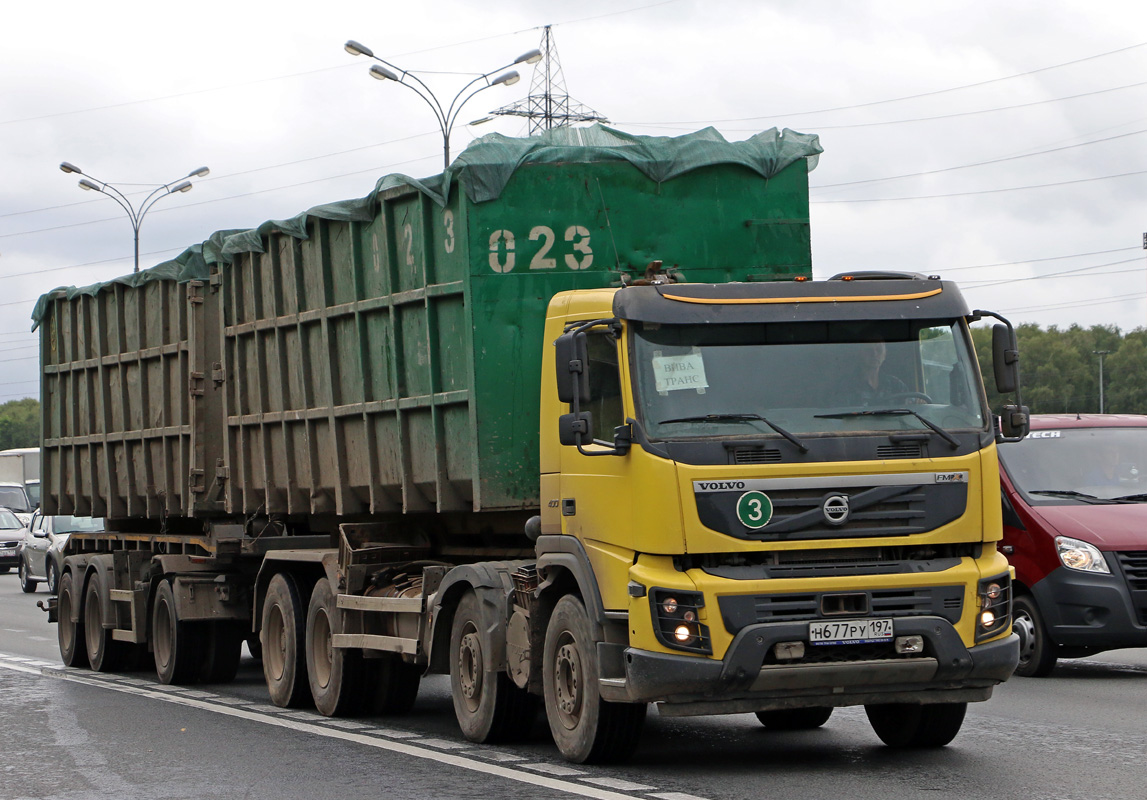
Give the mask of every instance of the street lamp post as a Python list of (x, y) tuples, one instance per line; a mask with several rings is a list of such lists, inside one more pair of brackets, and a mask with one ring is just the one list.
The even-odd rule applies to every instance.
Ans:
[(1104, 357), (1112, 352), (1108, 350), (1097, 350), (1091, 352), (1099, 357), (1099, 414), (1105, 413), (1104, 394)]
[[(352, 55), (363, 55), (380, 62), (370, 67), (370, 75), (379, 80), (391, 80), (409, 88), (421, 97), (431, 108), (440, 127), (443, 140), (444, 158), (444, 169), (450, 166), (450, 134), (462, 107), (479, 92), (497, 85), (512, 85), (520, 81), (520, 75), (515, 69), (491, 79), (491, 75), (518, 64), (534, 64), (542, 59), (542, 51), (535, 49), (523, 54), (509, 64), (478, 76), (461, 88), (445, 109), (436, 96), (423, 81), (416, 76), (375, 55), (371, 49), (353, 40), (348, 40), (343, 48)], [(485, 85), (479, 86), (466, 94), (477, 82), (485, 80)]]
[(134, 238), (134, 272), (139, 272), (139, 232), (144, 216), (157, 201), (166, 195), (190, 191), (193, 185), (189, 178), (207, 176), (210, 170), (205, 166), (195, 169), (177, 181), (161, 185), (150, 193), (140, 204), (138, 208), (117, 188), (84, 172), (78, 167), (66, 161), (59, 165), (61, 170), (66, 173), (83, 175), (79, 182), (79, 186), (86, 191), (94, 190), (110, 197), (118, 203), (126, 212), (132, 225)]

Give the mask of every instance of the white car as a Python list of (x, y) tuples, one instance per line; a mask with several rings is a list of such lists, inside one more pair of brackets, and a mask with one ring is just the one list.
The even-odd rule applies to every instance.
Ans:
[(62, 549), (72, 532), (102, 531), (106, 528), (104, 518), (78, 517), (66, 515), (44, 515), (37, 511), (32, 516), (31, 524), (23, 529), (23, 540), (20, 547), (18, 569), (22, 591), (26, 593), (35, 592), (39, 582), (46, 582), (50, 593), (57, 593), (63, 558)]
[(33, 508), (26, 490), (22, 483), (0, 483), (0, 507), (5, 507), (14, 513), (23, 525), (27, 525), (31, 519)]

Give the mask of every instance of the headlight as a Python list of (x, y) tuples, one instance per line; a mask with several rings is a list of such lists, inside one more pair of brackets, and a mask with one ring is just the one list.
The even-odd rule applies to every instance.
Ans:
[(976, 642), (999, 635), (1011, 623), (1011, 596), (1010, 573), (1005, 573), (979, 581), (978, 594), (980, 609), (976, 629)]
[(1101, 552), (1095, 546), (1085, 542), (1062, 536), (1057, 536), (1055, 540), (1057, 553), (1062, 564), (1066, 567), (1077, 570), (1097, 573), (1110, 574), (1110, 570)]
[(704, 596), (697, 592), (659, 589), (655, 588), (650, 592), (651, 607), (655, 632), (660, 642), (668, 647), (707, 655), (712, 652), (708, 627), (698, 621), (698, 612), (704, 605)]

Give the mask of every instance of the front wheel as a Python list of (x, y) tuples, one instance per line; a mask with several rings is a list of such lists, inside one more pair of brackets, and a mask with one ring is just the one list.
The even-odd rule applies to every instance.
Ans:
[(49, 559), (48, 563), (47, 578), (47, 583), (48, 591), (54, 595), (58, 594), (59, 586), (59, 568), (55, 562)]
[(866, 705), (865, 709), (871, 725), (879, 738), (888, 746), (898, 748), (936, 748), (944, 746), (951, 742), (959, 732), (966, 713), (967, 703), (942, 703), (928, 705), (894, 704)]
[(24, 593), (35, 593), (39, 582), (30, 578), (25, 558), (22, 557), (18, 563), (18, 573), (21, 589)]
[(565, 759), (577, 763), (617, 763), (628, 759), (637, 748), (646, 713), (646, 704), (611, 703), (600, 698), (599, 671), (596, 659), (596, 646), (591, 636), (588, 616), (580, 598), (567, 594), (559, 600), (550, 619), (546, 632), (542, 667), (545, 704), (548, 723), (556, 745)]
[(1020, 638), (1020, 655), (1015, 674), (1024, 677), (1043, 677), (1049, 675), (1056, 665), (1058, 658), (1054, 643), (1050, 640), (1040, 611), (1031, 595), (1023, 595), (1015, 598), (1013, 604), (1013, 628)]

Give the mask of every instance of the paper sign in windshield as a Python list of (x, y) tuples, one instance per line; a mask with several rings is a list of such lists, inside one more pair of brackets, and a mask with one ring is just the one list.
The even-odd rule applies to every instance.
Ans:
[(653, 357), (652, 362), (656, 384), (656, 391), (662, 395), (670, 391), (692, 389), (702, 394), (708, 386), (702, 356), (699, 352), (686, 355)]

